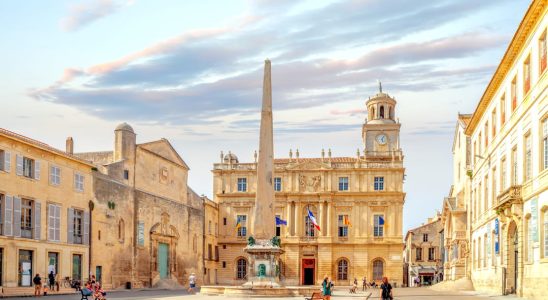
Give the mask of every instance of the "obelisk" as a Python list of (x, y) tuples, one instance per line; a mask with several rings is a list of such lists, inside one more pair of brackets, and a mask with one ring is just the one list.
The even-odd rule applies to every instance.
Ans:
[(273, 183), (273, 169), (274, 165), (273, 152), (273, 128), (272, 105), (271, 70), (271, 62), (267, 58), (264, 67), (263, 92), (259, 144), (259, 151), (257, 167), (257, 182), (254, 212), (253, 235), (256, 240), (264, 240), (273, 238), (275, 234), (274, 192)]

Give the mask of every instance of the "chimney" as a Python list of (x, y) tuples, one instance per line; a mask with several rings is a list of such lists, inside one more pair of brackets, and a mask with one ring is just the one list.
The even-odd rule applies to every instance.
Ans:
[(67, 153), (72, 155), (74, 152), (74, 144), (73, 139), (72, 137), (68, 137), (66, 140), (66, 151)]

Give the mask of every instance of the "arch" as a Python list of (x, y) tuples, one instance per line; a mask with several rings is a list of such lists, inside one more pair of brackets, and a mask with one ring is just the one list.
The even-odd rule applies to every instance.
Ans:
[(372, 262), (372, 276), (373, 280), (378, 281), (382, 280), (382, 279), (384, 275), (384, 260), (381, 258), (375, 258)]
[(124, 218), (120, 218), (118, 225), (118, 237), (119, 241), (123, 242), (125, 238), (125, 223), (123, 219)]
[(236, 269), (236, 279), (238, 279), (242, 280), (247, 278), (247, 270), (248, 262), (246, 258), (242, 257), (237, 257), (235, 261)]
[(518, 280), (518, 270), (517, 266), (518, 260), (518, 244), (519, 240), (517, 227), (516, 222), (512, 220), (508, 227), (507, 240), (507, 269), (507, 278), (506, 285), (504, 290), (512, 293), (516, 293)]
[(342, 258), (338, 260), (337, 265), (337, 280), (348, 280), (348, 271), (349, 263), (348, 259), (344, 258)]
[(373, 106), (371, 106), (371, 117), (370, 119), (372, 120), (376, 118), (375, 111), (375, 107)]
[(381, 105), (380, 108), (379, 114), (380, 114), (379, 118), (384, 119), (385, 117), (385, 110), (383, 105)]

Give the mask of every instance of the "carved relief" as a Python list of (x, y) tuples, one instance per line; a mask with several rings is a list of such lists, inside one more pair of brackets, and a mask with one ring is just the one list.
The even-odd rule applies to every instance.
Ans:
[(161, 169), (160, 167), (160, 174), (159, 178), (161, 183), (166, 184), (168, 183), (169, 173), (167, 168), (166, 167), (162, 167)]
[(309, 192), (318, 192), (321, 185), (321, 177), (320, 175), (308, 177), (304, 175), (300, 175), (299, 177), (299, 181), (300, 191)]

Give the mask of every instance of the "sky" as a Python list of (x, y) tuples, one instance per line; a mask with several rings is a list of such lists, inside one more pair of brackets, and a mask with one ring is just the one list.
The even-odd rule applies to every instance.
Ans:
[(236, 153), (241, 162), (252, 161), (258, 142), (263, 62), (268, 57), (272, 62), (275, 157), (288, 157), (289, 149), (299, 149), (300, 157), (319, 157), (322, 149), (331, 149), (334, 156), (354, 156), (358, 148), (362, 150), (361, 127), (366, 116), (365, 100), (379, 91), (377, 81), (382, 81), (383, 90), (397, 99), (396, 115), (401, 124), (401, 145), (405, 155), (406, 178), (405, 182), (404, 231), (419, 225), (440, 210), (443, 198), (449, 193), (452, 177), (451, 148), (457, 113), (472, 113), (531, 1), (521, 0), (412, 0), (317, 1), (277, 0), (186, 1), (104, 0), (58, 1), (27, 0), (0, 2), (0, 113), (0, 127), (20, 133), (64, 150), (65, 137), (74, 137), (76, 152), (113, 150), (113, 129), (121, 122), (127, 122), (136, 130), (138, 143), (167, 138), (190, 167), (189, 184), (197, 193), (212, 197), (212, 165), (220, 160), (220, 151)]

